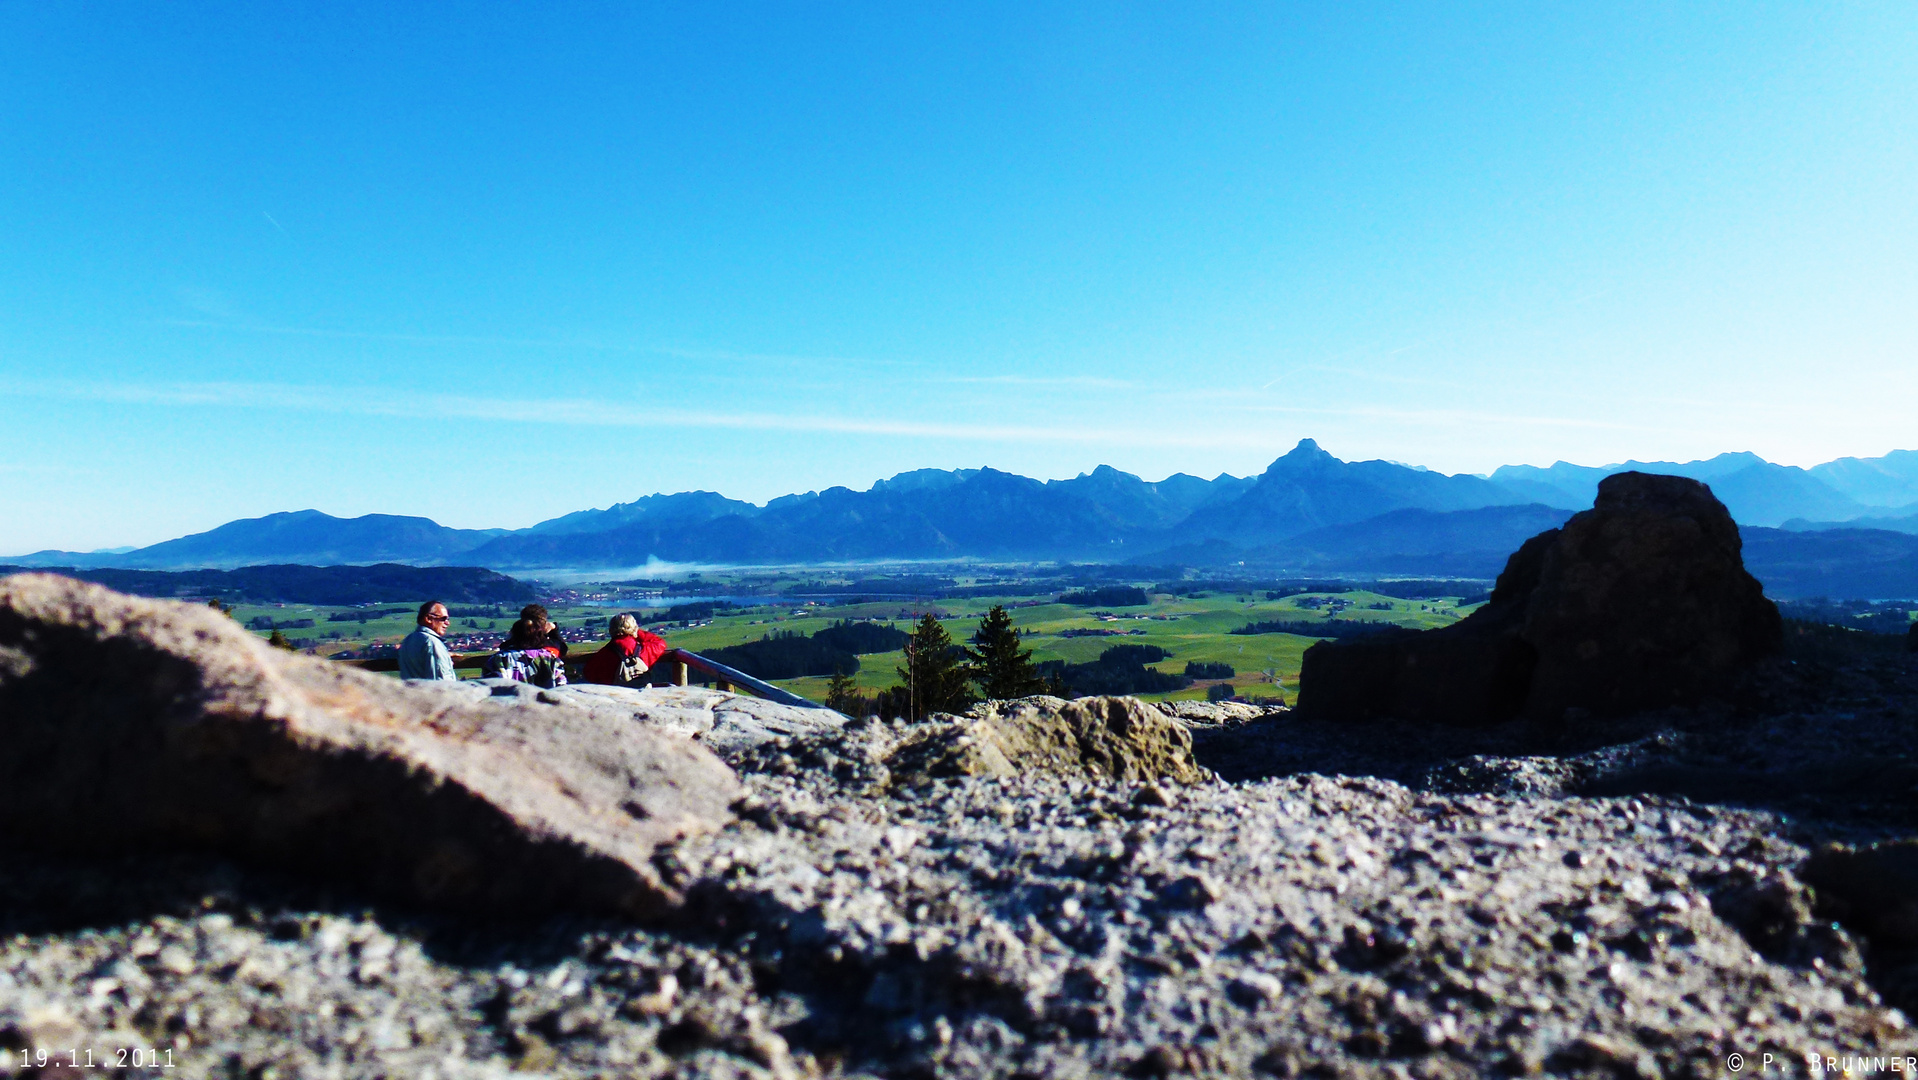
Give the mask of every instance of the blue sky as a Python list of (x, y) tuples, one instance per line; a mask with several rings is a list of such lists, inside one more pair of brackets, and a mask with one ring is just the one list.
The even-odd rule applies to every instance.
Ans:
[(512, 526), (658, 491), (706, 488), (754, 500), (925, 467), (980, 466), (1058, 478), (1108, 463), (1143, 475), (1253, 473), (1307, 435), (1337, 454), (1482, 473), (1502, 463), (1687, 458), (1745, 449), (1794, 465), (1918, 446), (1918, 7), (1882, 4), (928, 5), (408, 5), (0, 5), (0, 416), (0, 552), (144, 543), (275, 510), (418, 513), (458, 526)]

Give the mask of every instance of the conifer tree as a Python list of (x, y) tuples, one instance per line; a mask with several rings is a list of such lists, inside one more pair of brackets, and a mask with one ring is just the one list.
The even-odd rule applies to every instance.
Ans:
[(895, 669), (909, 696), (910, 707), (908, 719), (918, 722), (936, 712), (958, 712), (977, 700), (968, 686), (969, 671), (964, 663), (965, 651), (954, 644), (949, 634), (933, 614), (927, 613), (921, 619), (906, 646), (907, 667)]
[(1031, 661), (1032, 651), (1020, 649), (1021, 639), (1003, 605), (995, 605), (982, 620), (972, 640), (977, 649), (967, 649), (967, 655), (973, 664), (973, 674), (985, 698), (999, 700), (1022, 697), (1046, 692), (1047, 684)]
[(828, 687), (825, 704), (829, 708), (848, 716), (857, 716), (864, 704), (853, 677), (843, 669), (832, 674)]

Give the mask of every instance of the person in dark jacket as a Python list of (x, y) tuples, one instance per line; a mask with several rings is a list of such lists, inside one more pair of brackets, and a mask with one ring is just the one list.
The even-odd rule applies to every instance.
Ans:
[(629, 685), (643, 681), (644, 676), (669, 649), (663, 638), (640, 629), (636, 619), (630, 613), (613, 616), (609, 623), (610, 641), (586, 661), (581, 672), (584, 682), (608, 685)]
[(520, 619), (514, 623), (505, 642), (499, 647), (500, 651), (520, 651), (550, 648), (556, 650), (559, 657), (563, 658), (567, 655), (568, 647), (555, 624), (551, 622), (547, 610), (542, 605), (532, 604), (522, 610)]
[(487, 661), (484, 669), (487, 678), (501, 678), (530, 683), (543, 687), (555, 687), (568, 683), (563, 659), (568, 647), (541, 605), (530, 605), (522, 611), (522, 618), (514, 624), (507, 638)]

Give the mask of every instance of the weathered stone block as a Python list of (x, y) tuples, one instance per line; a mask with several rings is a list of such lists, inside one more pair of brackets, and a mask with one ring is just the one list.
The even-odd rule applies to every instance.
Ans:
[(0, 836), (10, 843), (57, 850), (134, 851), (156, 847), (194, 847), (305, 875), (345, 880), (407, 900), (492, 912), (571, 908), (645, 915), (669, 909), (681, 898), (651, 863), (658, 846), (726, 823), (740, 788), (730, 769), (705, 748), (681, 736), (562, 704), (497, 704), (451, 684), (408, 683), (269, 648), (221, 613), (198, 605), (135, 598), (54, 575), (26, 574), (0, 580)]

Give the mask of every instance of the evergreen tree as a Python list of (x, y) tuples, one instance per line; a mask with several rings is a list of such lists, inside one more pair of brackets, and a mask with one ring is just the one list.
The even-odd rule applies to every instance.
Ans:
[(860, 696), (855, 682), (851, 674), (842, 669), (833, 674), (829, 683), (825, 703), (827, 707), (848, 716), (858, 716), (865, 704), (864, 699)]
[(981, 691), (986, 698), (1000, 700), (1022, 697), (1046, 692), (1048, 686), (1031, 660), (1032, 650), (1022, 650), (1020, 636), (1003, 606), (995, 605), (983, 619), (971, 642), (978, 648), (965, 651), (973, 666), (973, 677), (979, 681)]
[(294, 646), (277, 627), (271, 633), (267, 642), (270, 646), (291, 651), (296, 651)]
[(873, 700), (871, 708), (872, 713), (885, 718), (898, 719), (906, 717), (911, 711), (910, 696), (905, 686), (899, 685), (880, 692)]
[(904, 685), (910, 705), (908, 720), (920, 721), (936, 712), (959, 712), (976, 701), (968, 684), (970, 672), (964, 662), (966, 652), (956, 645), (933, 614), (929, 613), (922, 617), (906, 645), (907, 667), (895, 670)]

